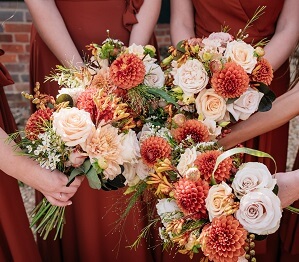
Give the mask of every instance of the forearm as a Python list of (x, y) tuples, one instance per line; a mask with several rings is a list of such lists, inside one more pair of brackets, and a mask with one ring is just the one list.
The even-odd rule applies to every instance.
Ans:
[(270, 41), (265, 47), (265, 57), (270, 63), (275, 71), (286, 61), (295, 49), (299, 39), (299, 15), (298, 17), (299, 9), (299, 0), (285, 0), (284, 6), (279, 18), (274, 35)]
[(70, 64), (70, 63), (75, 66), (82, 66), (82, 59), (72, 40), (59, 11), (57, 8), (54, 0), (25, 0), (26, 3), (32, 17), (34, 25), (39, 33), (39, 34), (43, 40), (59, 61), (66, 66)]
[(132, 45), (130, 44), (136, 43), (134, 44), (144, 45), (148, 44), (151, 37), (154, 31), (154, 29), (158, 19), (161, 7), (161, 0), (144, 0), (144, 2), (141, 7), (136, 17), (138, 21), (138, 23), (133, 25), (132, 31), (131, 31), (129, 44)]
[(171, 41), (173, 45), (175, 45), (182, 40), (187, 39), (194, 37), (195, 37), (194, 24), (194, 14), (193, 5), (191, 0), (171, 0), (171, 10), (170, 27)]
[(293, 89), (281, 96), (276, 99), (273, 104), (272, 109), (266, 112), (258, 112), (250, 117), (248, 120), (240, 122), (231, 127), (231, 133), (228, 134), (223, 138), (219, 140), (219, 143), (227, 149), (232, 147), (247, 140), (267, 132), (276, 128), (286, 123), (293, 118), (299, 114), (298, 100), (299, 98), (299, 83), (293, 88)]

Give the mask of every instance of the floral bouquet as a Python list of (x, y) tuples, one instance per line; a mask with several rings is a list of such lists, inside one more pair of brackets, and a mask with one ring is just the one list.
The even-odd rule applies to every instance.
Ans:
[(134, 194), (128, 208), (132, 208), (136, 196), (146, 192), (153, 195), (152, 199), (156, 205), (156, 211), (148, 213), (155, 213), (149, 223), (132, 246), (137, 246), (141, 238), (147, 235), (151, 226), (160, 225), (159, 230), (161, 240), (165, 249), (176, 249), (179, 253), (188, 254), (191, 258), (202, 249), (203, 254), (211, 261), (248, 261), (255, 259), (254, 240), (273, 233), (279, 228), (282, 211), (280, 200), (276, 195), (277, 191), (276, 181), (264, 164), (256, 162), (242, 163), (244, 153), (262, 157), (272, 157), (264, 152), (241, 147), (225, 151), (217, 144), (210, 133), (209, 128), (205, 123), (196, 119), (187, 119), (182, 115), (174, 115), (171, 121), (167, 127), (158, 128), (149, 124), (145, 125), (140, 135), (140, 155), (145, 167), (139, 172), (139, 176), (143, 175), (143, 180), (134, 186), (130, 186), (126, 191)]
[[(53, 170), (57, 169), (65, 173), (69, 178), (69, 184), (78, 175), (85, 175), (91, 187), (95, 189), (113, 190), (123, 186), (136, 178), (134, 170), (140, 153), (137, 144), (136, 132), (141, 129), (147, 118), (153, 115), (157, 121), (160, 114), (159, 103), (173, 100), (162, 88), (164, 84), (164, 75), (160, 66), (156, 63), (154, 47), (133, 45), (127, 48), (120, 41), (109, 38), (100, 45), (92, 44), (87, 47), (93, 53), (82, 68), (66, 67), (58, 65), (51, 75), (46, 77), (46, 81), (57, 81), (61, 88), (56, 99), (39, 91), (40, 86), (37, 82), (34, 95), (24, 94), (26, 98), (31, 99), (38, 109), (31, 115), (27, 122), (23, 137), (19, 144), (27, 156), (34, 159), (44, 168)], [(46, 238), (52, 229), (56, 228), (55, 240), (59, 234), (62, 237), (65, 207), (52, 206), (45, 198), (33, 211), (31, 227), (37, 225), (35, 230)]]
[(207, 119), (214, 122), (220, 129), (229, 123), (248, 119), (255, 111), (266, 111), (270, 109), (275, 98), (274, 93), (268, 88), (273, 78), (273, 71), (271, 66), (267, 60), (263, 57), (265, 53), (262, 46), (266, 43), (262, 41), (253, 46), (244, 42), (244, 31), (241, 30), (235, 38), (225, 30), (222, 32), (215, 32), (204, 38), (193, 38), (179, 42), (176, 48), (172, 46), (169, 50), (170, 55), (162, 61), (162, 65), (166, 75), (166, 83), (171, 93), (177, 100), (182, 110), (196, 113), (200, 119)]

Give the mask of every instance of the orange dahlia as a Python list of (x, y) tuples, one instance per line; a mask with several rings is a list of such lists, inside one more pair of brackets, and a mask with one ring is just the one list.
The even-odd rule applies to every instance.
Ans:
[(196, 220), (208, 217), (206, 208), (205, 204), (205, 200), (208, 194), (209, 189), (209, 185), (206, 181), (199, 179), (195, 181), (185, 178), (181, 178), (175, 185), (174, 196), (176, 200), (179, 207), (186, 216), (190, 216), (192, 219)]
[[(222, 152), (215, 150), (211, 150), (213, 151), (208, 151), (197, 156), (196, 161), (195, 159), (194, 164), (198, 169), (203, 177), (206, 181), (210, 182), (211, 176), (214, 169), (217, 158), (221, 153)], [(214, 177), (217, 183), (227, 180), (230, 178), (230, 173), (233, 166), (232, 161), (233, 160), (229, 157), (225, 159), (218, 165), (218, 166), (214, 174)]]
[(39, 134), (44, 132), (45, 125), (46, 121), (49, 121), (53, 113), (53, 110), (48, 108), (44, 109), (40, 109), (38, 110), (30, 116), (26, 124), (25, 129), (25, 133), (27, 138), (31, 140), (33, 140), (37, 139)]
[(141, 59), (136, 56), (137, 55), (131, 54), (124, 54), (119, 57), (111, 64), (110, 69), (110, 76), (113, 83), (117, 86), (124, 89), (130, 89), (135, 87), (141, 83), (142, 83), (146, 72), (145, 67)]
[(246, 245), (247, 232), (238, 221), (232, 216), (222, 216), (213, 219), (211, 224), (205, 227), (202, 232), (199, 239), (204, 255), (208, 256), (209, 260), (216, 262), (237, 262), (239, 257), (245, 254), (244, 246)]
[(195, 143), (205, 142), (209, 141), (209, 132), (207, 127), (201, 122), (194, 119), (189, 120), (185, 121), (184, 125), (175, 129), (173, 134), (175, 139), (179, 142), (180, 142), (190, 136)]
[(97, 110), (96, 105), (94, 99), (97, 93), (97, 89), (95, 88), (90, 88), (88, 89), (87, 89), (79, 95), (77, 102), (77, 105), (76, 105), (78, 109), (82, 109), (90, 113), (91, 119), (94, 121), (96, 119), (97, 115)]
[(142, 158), (145, 164), (151, 167), (155, 164), (156, 164), (158, 160), (164, 160), (164, 159), (169, 157), (171, 153), (171, 148), (169, 144), (164, 138), (160, 137), (149, 137), (143, 141), (140, 149), (141, 155)]
[(220, 71), (214, 73), (211, 79), (211, 83), (217, 94), (218, 94), (225, 98), (233, 98), (240, 97), (247, 89), (249, 85), (249, 77), (243, 68), (239, 65), (234, 62), (229, 62), (225, 64), (224, 63), (224, 68)]
[(273, 71), (272, 67), (268, 61), (265, 59), (263, 58), (259, 60), (254, 69), (251, 75), (251, 79), (252, 81), (261, 82), (265, 83), (266, 85), (270, 85), (272, 81), (273, 77)]

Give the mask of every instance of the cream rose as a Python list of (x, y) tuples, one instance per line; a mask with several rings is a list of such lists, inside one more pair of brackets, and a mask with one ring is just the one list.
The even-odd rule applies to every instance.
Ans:
[(177, 68), (176, 72), (174, 76), (174, 81), (173, 83), (181, 88), (185, 94), (189, 95), (198, 93), (204, 88), (205, 88), (209, 80), (208, 75), (202, 63), (196, 59), (190, 59), (192, 60), (187, 60), (186, 63), (181, 66), (182, 67)]
[(122, 150), (121, 151), (121, 156), (123, 160), (123, 162), (128, 163), (135, 164), (137, 163), (139, 158), (140, 158), (140, 149), (139, 142), (137, 138), (136, 133), (130, 129), (128, 133), (122, 136), (121, 141)]
[(69, 156), (69, 166), (78, 167), (82, 165), (87, 157), (86, 153), (80, 152), (79, 150), (75, 149), (72, 151), (71, 152)]
[(163, 224), (166, 227), (169, 221), (179, 217), (180, 215), (180, 210), (176, 203), (176, 201), (172, 199), (162, 198), (164, 199), (158, 199), (158, 203), (156, 205), (158, 215), (160, 216)]
[(196, 110), (197, 108), (197, 113), (204, 116), (204, 118), (213, 119), (211, 120), (219, 121), (223, 119), (226, 111), (226, 100), (222, 97), (217, 94), (214, 89), (210, 88), (212, 89), (205, 89), (201, 91), (198, 95), (195, 100)]
[(232, 190), (230, 186), (229, 186), (224, 182), (220, 183), (222, 184), (215, 185), (210, 188), (206, 200), (205, 199), (207, 209), (209, 214), (209, 219), (211, 222), (214, 217), (218, 217), (224, 214), (226, 209), (231, 206), (234, 202), (232, 197)]
[(164, 73), (159, 65), (151, 63), (145, 63), (146, 73), (144, 80), (144, 84), (150, 87), (159, 88), (163, 87), (164, 86), (165, 78)]
[(240, 223), (248, 232), (260, 235), (267, 235), (276, 232), (279, 227), (282, 214), (280, 199), (270, 190), (266, 188), (260, 188), (243, 196), (241, 199), (239, 208), (235, 214)]
[(79, 97), (79, 95), (85, 91), (85, 88), (77, 87), (75, 88), (62, 88), (57, 92), (59, 93), (56, 98), (57, 98), (61, 95), (63, 94), (67, 94), (70, 95), (73, 100), (74, 105), (76, 105), (78, 97)]
[(257, 62), (257, 57), (254, 56), (254, 48), (250, 45), (248, 44), (243, 41), (238, 41), (234, 40), (234, 41), (228, 43), (227, 46), (224, 56), (228, 61), (233, 61), (240, 65), (246, 72), (250, 74), (254, 68)]
[(136, 168), (137, 164), (123, 163), (124, 171), (123, 170), (122, 175), (126, 178), (126, 182), (125, 183), (129, 186), (135, 186), (140, 180), (139, 176), (136, 173)]
[(264, 94), (258, 91), (251, 88), (247, 88), (249, 89), (243, 93), (239, 98), (232, 103), (227, 105), (227, 111), (229, 111), (236, 121), (241, 120), (245, 120), (249, 118), (252, 114), (258, 110), (258, 107), (261, 100)]
[(215, 139), (215, 138), (221, 134), (222, 127), (221, 126), (217, 126), (217, 124), (214, 120), (206, 118), (204, 121), (202, 121), (206, 126), (208, 129), (209, 133), (210, 137), (209, 135), (211, 141)]
[(194, 147), (190, 148), (187, 148), (183, 154), (182, 153), (179, 162), (177, 166), (177, 169), (180, 174), (180, 175), (184, 176), (188, 169), (192, 167), (193, 167), (194, 163), (195, 159), (196, 161), (197, 155), (196, 148)]
[(144, 47), (141, 45), (137, 45), (134, 43), (127, 48), (128, 53), (134, 54), (138, 56), (141, 60), (145, 62), (149, 62), (153, 63), (157, 60), (153, 58), (149, 55), (147, 54), (145, 57), (144, 51)]
[(94, 126), (89, 113), (83, 110), (78, 110), (80, 109), (74, 107), (72, 108), (63, 108), (57, 112), (54, 112), (53, 117), (53, 128), (56, 133), (60, 136), (67, 146), (75, 146), (85, 142), (87, 138), (91, 133)]
[(241, 166), (236, 174), (234, 179), (232, 183), (232, 187), (234, 190), (234, 194), (240, 199), (246, 194), (256, 189), (262, 188), (266, 188), (270, 190), (273, 190), (276, 184), (276, 179), (272, 178), (272, 176), (268, 169), (264, 164), (257, 162), (247, 162)]

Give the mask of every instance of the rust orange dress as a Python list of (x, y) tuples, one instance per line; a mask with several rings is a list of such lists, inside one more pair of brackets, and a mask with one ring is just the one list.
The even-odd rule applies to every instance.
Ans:
[[(259, 6), (266, 6), (265, 13), (247, 29), (249, 36), (245, 41), (249, 43), (253, 42), (257, 42), (264, 38), (271, 39), (275, 31), (275, 26), (284, 3), (284, 0), (254, 0), (250, 1), (246, 0), (213, 0), (209, 1), (201, 0), (193, 0), (195, 12), (196, 37), (208, 36), (210, 33), (220, 31), (223, 24), (230, 28), (229, 34), (235, 35), (239, 29), (243, 29), (248, 20), (252, 17), (254, 13)], [(276, 161), (279, 172), (284, 172), (286, 167), (288, 136), (288, 124), (250, 140), (245, 143), (245, 146), (266, 152), (273, 156)], [(279, 232), (269, 236), (266, 241), (256, 242), (258, 243), (256, 248), (258, 261), (281, 261), (280, 255), (281, 251), (280, 244)], [(274, 79), (270, 87), (275, 93), (277, 97), (286, 92), (289, 86), (289, 64), (287, 60), (274, 74)], [(246, 161), (257, 161), (265, 163), (269, 168), (274, 173), (274, 167), (271, 159), (258, 159), (246, 156)]]
[[(116, 224), (126, 205), (122, 190), (108, 192), (101, 190), (90, 189), (86, 178), (72, 200), (73, 204), (66, 208), (66, 223), (63, 234), (63, 238), (55, 241), (51, 234), (46, 241), (38, 238), (39, 249), (44, 261), (66, 262), (83, 261), (101, 261), (105, 262), (124, 261), (131, 261), (150, 262), (155, 261), (152, 250), (148, 248), (151, 244), (142, 239), (141, 245), (136, 251), (128, 248), (136, 239), (141, 230), (146, 224), (146, 208), (142, 206), (117, 225)], [(131, 26), (137, 22), (135, 15), (141, 7), (143, 0), (128, 0), (66, 1), (57, 0), (56, 4), (64, 20), (68, 30), (77, 48), (84, 57), (86, 50), (85, 46), (93, 42), (101, 44), (107, 37), (106, 29), (110, 29), (110, 37), (121, 40), (128, 46)], [(50, 51), (40, 37), (33, 26), (31, 38), (31, 88), (36, 81), (43, 82), (45, 76), (50, 74), (51, 69), (60, 63)], [(47, 82), (41, 85), (41, 92), (56, 96), (58, 92), (58, 86), (54, 83)], [(40, 200), (42, 196), (38, 193), (37, 199)]]
[[(20, 192), (17, 180), (9, 176), (0, 170), (0, 261), (13, 261), (24, 262), (28, 261), (37, 262), (41, 261), (36, 244), (34, 240), (32, 232), (29, 227), (29, 224)], [(13, 84), (13, 81), (5, 68), (0, 62), (0, 126), (8, 133), (12, 133), (16, 131), (16, 126), (4, 93), (3, 86)]]

